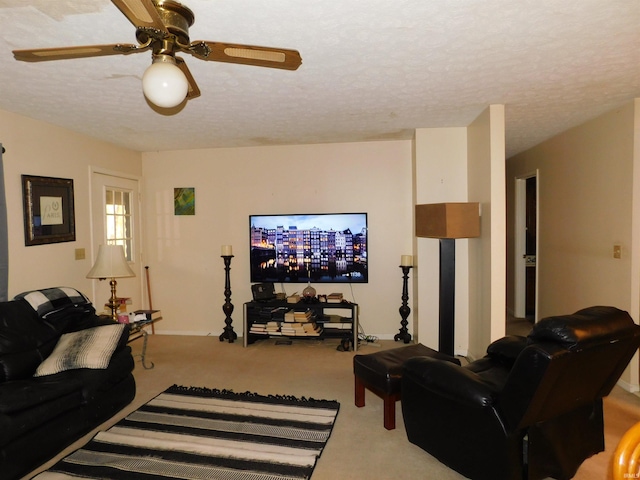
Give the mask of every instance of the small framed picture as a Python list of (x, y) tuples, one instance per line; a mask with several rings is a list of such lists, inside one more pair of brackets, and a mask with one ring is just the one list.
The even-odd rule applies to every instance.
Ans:
[(71, 241), (75, 241), (74, 194), (72, 179), (22, 175), (25, 239), (25, 245), (29, 246)]
[(185, 187), (181, 188), (174, 188), (174, 215), (195, 215), (195, 188), (191, 187)]

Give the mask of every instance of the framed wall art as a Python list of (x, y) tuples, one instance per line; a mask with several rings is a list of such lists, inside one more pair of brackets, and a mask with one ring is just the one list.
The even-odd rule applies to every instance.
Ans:
[(73, 179), (68, 179), (36, 176), (22, 175), (25, 240), (25, 246), (39, 245), (62, 242), (75, 241), (75, 223)]
[(195, 188), (191, 187), (183, 188), (174, 188), (174, 215), (195, 215)]

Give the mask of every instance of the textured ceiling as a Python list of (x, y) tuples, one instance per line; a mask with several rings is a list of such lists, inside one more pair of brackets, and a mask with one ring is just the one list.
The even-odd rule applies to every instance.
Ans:
[(12, 49), (119, 43), (136, 43), (134, 27), (109, 0), (0, 0), (0, 108), (55, 124), (135, 150), (146, 151), (218, 147), (341, 142), (412, 138), (414, 128), (466, 126), (490, 104), (505, 104), (507, 157), (640, 96), (640, 0), (345, 0), (341, 1), (311, 0), (184, 0), (197, 18), (190, 30), (191, 40), (207, 40), (298, 49), (304, 62), (297, 72), (203, 61), (183, 55), (203, 94), (172, 116), (155, 112), (142, 97), (141, 76), (151, 60), (151, 53), (34, 63), (14, 61)]

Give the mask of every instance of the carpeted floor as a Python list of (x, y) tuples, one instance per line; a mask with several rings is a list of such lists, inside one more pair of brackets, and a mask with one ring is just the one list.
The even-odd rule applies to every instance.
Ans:
[[(336, 351), (337, 341), (298, 340), (291, 345), (276, 345), (274, 340), (268, 340), (243, 348), (241, 339), (232, 344), (219, 342), (217, 337), (170, 336), (154, 335), (149, 337), (147, 357), (156, 365), (154, 369), (144, 370), (137, 357), (135, 373), (138, 391), (134, 402), (118, 416), (102, 427), (108, 427), (173, 384), (202, 386), (210, 388), (229, 389), (239, 392), (252, 391), (266, 395), (270, 394), (312, 397), (338, 401), (342, 405), (332, 435), (313, 473), (312, 480), (355, 479), (418, 479), (461, 480), (461, 476), (442, 465), (425, 452), (407, 441), (400, 408), (397, 408), (396, 430), (388, 431), (383, 428), (382, 400), (367, 391), (365, 408), (355, 408), (353, 401), (353, 378), (352, 369), (353, 353)], [(587, 460), (574, 478), (578, 480), (611, 480), (610, 465), (611, 455), (621, 435), (640, 418), (640, 398), (617, 387), (605, 403), (606, 451)], [(392, 341), (380, 341), (380, 347), (368, 345), (361, 347), (358, 353), (368, 353), (400, 345)], [(41, 471), (89, 439), (90, 435), (36, 471)], [(130, 344), (136, 353), (140, 351), (143, 341), (137, 340)]]

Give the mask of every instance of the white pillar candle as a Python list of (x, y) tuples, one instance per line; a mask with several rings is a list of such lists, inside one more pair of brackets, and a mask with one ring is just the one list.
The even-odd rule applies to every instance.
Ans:
[(224, 256), (232, 256), (232, 245), (222, 245), (221, 250), (221, 255)]
[(412, 255), (402, 255), (401, 258), (401, 266), (413, 266), (412, 259)]

